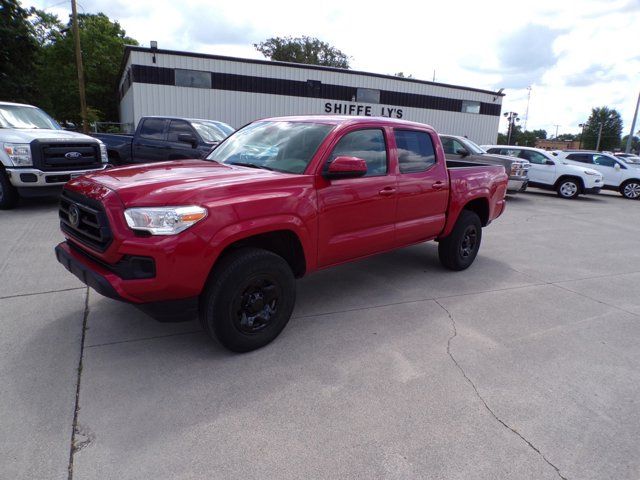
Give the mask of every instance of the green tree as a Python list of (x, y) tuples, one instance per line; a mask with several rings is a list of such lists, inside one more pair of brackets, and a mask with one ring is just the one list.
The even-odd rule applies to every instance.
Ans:
[(600, 140), (599, 150), (612, 150), (619, 147), (621, 142), (621, 136), (623, 125), (620, 114), (614, 109), (610, 109), (606, 106), (593, 108), (586, 126), (584, 129), (584, 136), (582, 144), (585, 149), (596, 149), (598, 134), (601, 125), (602, 125), (601, 142)]
[(0, 0), (0, 99), (21, 102), (29, 102), (33, 97), (35, 90), (33, 76), (38, 49), (38, 45), (34, 37), (34, 32), (29, 19), (29, 11), (21, 7), (17, 0)]
[(569, 133), (566, 133), (558, 135), (557, 140), (561, 140), (566, 141), (566, 140), (573, 141), (578, 140), (579, 135)]
[[(118, 121), (118, 109), (117, 82), (125, 45), (130, 44), (137, 45), (137, 41), (127, 36), (118, 22), (113, 22), (103, 13), (96, 14), (80, 14), (78, 18), (85, 76), (86, 94), (90, 120)], [(74, 49), (74, 43), (70, 18), (66, 28), (62, 29), (55, 18), (39, 16), (45, 25), (38, 65), (38, 88), (41, 98), (40, 105), (60, 120), (80, 121), (77, 74)]]
[(547, 131), (543, 129), (536, 129), (538, 130), (533, 130), (532, 132), (535, 137), (539, 139), (547, 139), (547, 135), (548, 135)]
[(287, 37), (276, 37), (270, 38), (263, 42), (254, 44), (254, 47), (266, 57), (272, 60), (288, 62), (328, 66), (349, 69), (349, 57), (341, 51), (325, 42), (313, 37), (304, 36), (294, 38), (289, 36)]

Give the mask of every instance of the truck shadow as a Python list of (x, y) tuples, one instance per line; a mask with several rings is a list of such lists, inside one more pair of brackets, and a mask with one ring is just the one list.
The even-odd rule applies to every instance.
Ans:
[[(452, 272), (441, 267), (438, 260), (436, 244), (430, 243), (410, 247), (318, 272), (297, 282), (297, 300), (291, 323), (304, 322), (305, 318), (335, 314), (353, 310), (362, 310), (429, 300), (435, 298), (484, 292), (504, 288), (530, 285), (536, 283), (533, 279), (510, 268), (506, 263), (482, 254), (482, 249), (473, 266), (463, 272)], [(87, 349), (124, 342), (135, 342), (174, 336), (184, 336), (182, 342), (191, 337), (200, 349), (205, 335), (196, 319), (178, 323), (160, 323), (133, 306), (104, 298), (92, 291), (89, 304), (90, 309), (86, 339)], [(222, 348), (212, 343), (214, 351)]]

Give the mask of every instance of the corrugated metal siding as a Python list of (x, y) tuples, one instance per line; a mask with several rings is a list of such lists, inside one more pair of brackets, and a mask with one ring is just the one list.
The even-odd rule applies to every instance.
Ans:
[[(237, 127), (259, 118), (284, 115), (309, 114), (323, 114), (325, 102), (338, 103), (355, 103), (315, 98), (244, 92), (227, 90), (194, 88), (142, 83), (134, 83), (129, 91), (133, 91), (133, 108), (123, 106), (127, 96), (121, 101), (121, 121), (128, 122), (124, 117), (126, 109), (136, 124), (143, 115), (172, 115), (196, 118), (209, 118), (223, 121)], [(156, 63), (153, 63), (151, 53), (132, 51), (128, 63), (135, 65), (193, 70), (299, 81), (316, 80), (328, 84), (385, 90), (407, 94), (431, 95), (461, 100), (469, 100), (501, 105), (502, 97), (487, 93), (399, 80), (329, 71), (322, 71), (284, 66), (162, 54), (156, 54)], [(406, 107), (400, 107), (403, 111), (402, 118), (430, 124), (440, 132), (466, 136), (479, 143), (492, 143), (496, 141), (500, 116)], [(399, 108), (395, 105), (361, 104), (371, 106), (373, 115), (379, 112), (381, 107)]]

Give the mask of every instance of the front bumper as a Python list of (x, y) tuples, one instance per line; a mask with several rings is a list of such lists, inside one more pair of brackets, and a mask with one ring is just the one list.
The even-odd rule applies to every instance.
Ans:
[(106, 164), (100, 169), (46, 172), (35, 168), (16, 168), (8, 167), (6, 168), (11, 184), (16, 188), (55, 186), (61, 186), (72, 179), (86, 174), (98, 172), (108, 168)]
[(122, 287), (122, 279), (99, 263), (78, 252), (65, 241), (55, 247), (56, 258), (66, 269), (86, 285), (105, 297), (133, 304), (137, 307), (157, 320), (163, 322), (186, 321), (191, 320), (197, 314), (198, 296), (174, 300), (141, 303), (130, 297)]
[(602, 188), (600, 187), (593, 187), (591, 188), (585, 188), (584, 190), (584, 194), (599, 194)]
[(528, 177), (522, 178), (514, 177), (510, 177), (508, 181), (507, 191), (511, 193), (522, 191), (526, 189), (528, 182)]
[(81, 256), (71, 250), (67, 242), (63, 242), (55, 247), (56, 258), (67, 270), (73, 274), (85, 284), (104, 296), (118, 300), (124, 300), (108, 280), (106, 275), (95, 268), (97, 264), (90, 267), (88, 262), (81, 261)]

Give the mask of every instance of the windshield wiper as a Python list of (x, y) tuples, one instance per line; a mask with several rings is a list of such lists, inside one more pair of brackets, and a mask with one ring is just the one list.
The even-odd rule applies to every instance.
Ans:
[(250, 168), (263, 169), (271, 171), (276, 171), (275, 169), (262, 165), (255, 164), (247, 162), (229, 162), (229, 164), (234, 165), (248, 167)]

